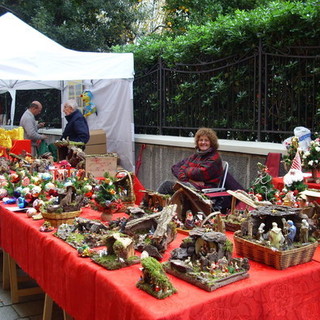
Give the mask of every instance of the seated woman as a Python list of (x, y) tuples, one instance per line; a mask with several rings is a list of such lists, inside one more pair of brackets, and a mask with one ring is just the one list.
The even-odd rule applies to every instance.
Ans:
[[(195, 134), (196, 153), (174, 165), (171, 168), (173, 174), (177, 177), (180, 182), (183, 182), (192, 187), (198, 190), (218, 187), (219, 182), (223, 172), (222, 161), (218, 152), (219, 145), (216, 133), (211, 128), (200, 128)], [(173, 194), (174, 192), (173, 187), (175, 183), (174, 181), (164, 181), (159, 187), (157, 191), (163, 194)]]

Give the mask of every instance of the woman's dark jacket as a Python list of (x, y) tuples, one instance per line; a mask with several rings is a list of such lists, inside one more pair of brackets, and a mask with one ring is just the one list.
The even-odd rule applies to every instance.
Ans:
[[(173, 166), (172, 167), (172, 173), (181, 181), (187, 181), (191, 180), (204, 182), (204, 186), (195, 185), (196, 188), (200, 189), (217, 187), (223, 172), (222, 161), (218, 152), (212, 148), (210, 148), (203, 152), (199, 151), (187, 158)], [(192, 181), (190, 181), (193, 185)]]
[(79, 110), (75, 110), (75, 111), (65, 117), (68, 122), (66, 126), (62, 135), (62, 139), (67, 139), (67, 137), (70, 141), (87, 143), (90, 137), (88, 124), (85, 118)]

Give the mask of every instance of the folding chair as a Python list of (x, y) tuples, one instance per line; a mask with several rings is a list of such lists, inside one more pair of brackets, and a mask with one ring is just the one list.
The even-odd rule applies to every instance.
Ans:
[(229, 165), (227, 161), (222, 161), (223, 171), (223, 173), (219, 183), (219, 186), (216, 188), (212, 188), (202, 189), (201, 191), (207, 195), (208, 194), (225, 191), (225, 184), (228, 172), (229, 166)]
[(225, 186), (228, 174), (229, 165), (227, 161), (222, 161), (223, 169), (223, 173), (218, 186), (219, 187), (215, 188), (202, 189), (202, 192), (212, 201), (213, 205), (213, 210), (216, 211), (222, 211), (227, 209), (227, 206), (224, 204), (227, 196), (230, 200), (230, 201), (227, 202), (231, 202), (231, 196), (228, 192), (225, 191)]

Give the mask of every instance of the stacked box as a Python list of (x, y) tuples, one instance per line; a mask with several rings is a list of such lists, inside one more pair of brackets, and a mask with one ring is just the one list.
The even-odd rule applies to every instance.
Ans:
[(107, 143), (106, 134), (104, 130), (100, 129), (101, 130), (91, 130), (90, 133), (90, 138), (87, 144), (86, 143), (85, 153), (90, 155), (93, 154), (105, 154), (107, 151)]

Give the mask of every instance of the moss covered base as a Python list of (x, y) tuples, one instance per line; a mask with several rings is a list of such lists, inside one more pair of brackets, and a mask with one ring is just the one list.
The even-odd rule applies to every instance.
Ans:
[(213, 275), (209, 272), (202, 271), (198, 271), (194, 270), (193, 272), (181, 272), (173, 267), (172, 269), (170, 262), (164, 262), (163, 265), (164, 270), (170, 274), (171, 274), (204, 290), (211, 292), (221, 287), (243, 279), (250, 277), (246, 270), (242, 270), (239, 272), (230, 273), (228, 272), (219, 272)]
[(142, 281), (140, 281), (136, 284), (137, 288), (138, 288), (146, 292), (154, 297), (158, 299), (163, 299), (167, 297), (172, 295), (172, 294), (176, 293), (176, 289), (174, 288), (167, 289), (166, 291), (161, 290), (157, 290), (154, 286), (149, 284)]
[(94, 262), (100, 265), (109, 270), (115, 270), (130, 266), (136, 264), (140, 262), (140, 258), (137, 256), (133, 256), (128, 259), (119, 258), (115, 255), (109, 254), (111, 255), (105, 255), (101, 256), (98, 254), (94, 254), (91, 258)]

